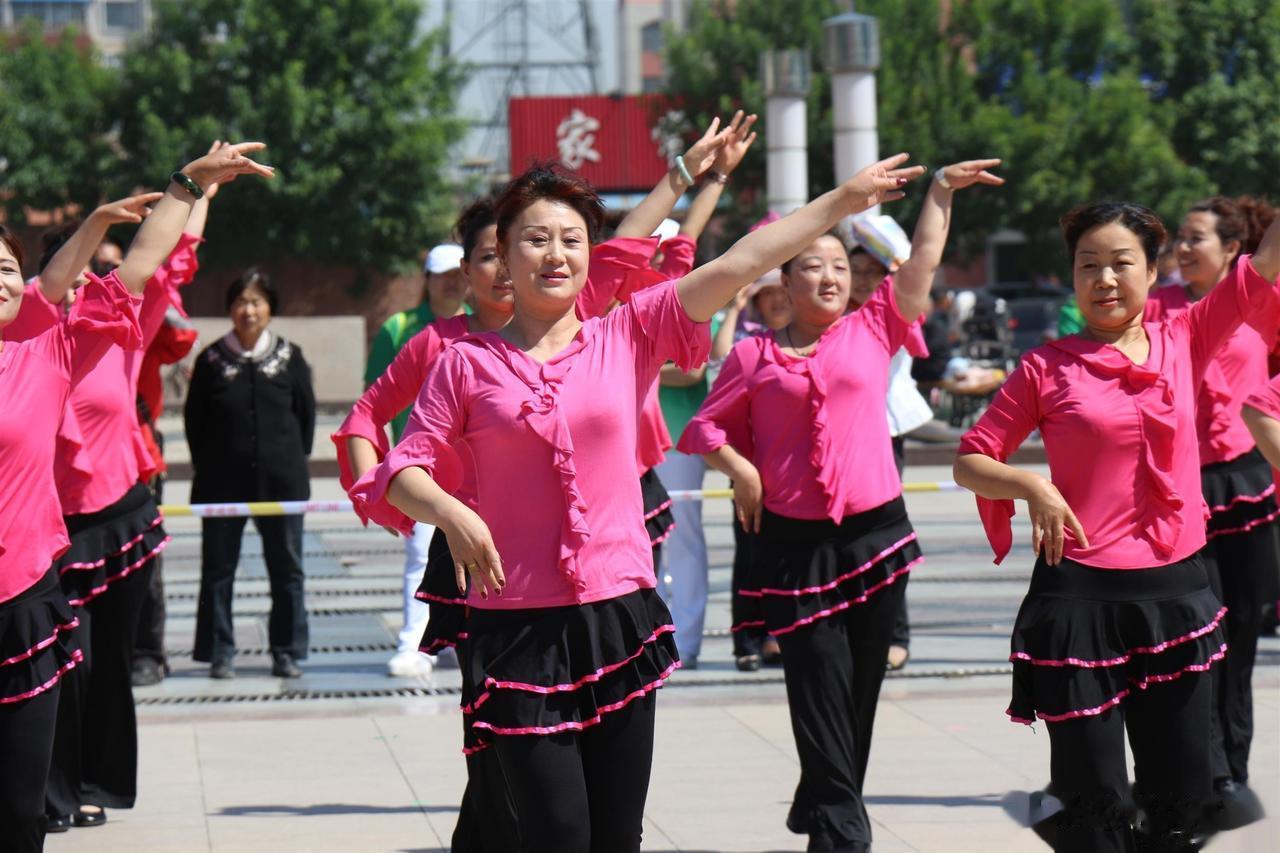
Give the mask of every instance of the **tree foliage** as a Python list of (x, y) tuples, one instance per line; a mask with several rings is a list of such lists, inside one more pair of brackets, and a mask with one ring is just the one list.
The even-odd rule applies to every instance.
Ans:
[(115, 75), (102, 67), (96, 55), (82, 46), (78, 33), (71, 29), (48, 41), (37, 23), (32, 21), (6, 44), (0, 42), (0, 202), (10, 225), (25, 225), (28, 210), (54, 210), (70, 205), (94, 205), (102, 197), (104, 181), (110, 177), (117, 159), (108, 132), (110, 125), (108, 107), (114, 97)]
[[(1195, 154), (1175, 147), (1180, 119), (1172, 97), (1155, 97), (1138, 57), (1140, 45), (1120, 4), (1106, 0), (972, 0), (947, 4), (948, 18), (938, 0), (868, 0), (856, 3), (858, 11), (880, 19), (882, 62), (877, 79), (881, 152), (910, 151), (915, 161), (933, 166), (980, 156), (1002, 156), (1008, 184), (1000, 190), (966, 195), (956, 218), (955, 243), (974, 251), (986, 236), (1004, 227), (1024, 232), (1031, 243), (1031, 256), (1043, 259), (1047, 271), (1058, 265), (1056, 222), (1069, 206), (1092, 199), (1123, 197), (1147, 203), (1168, 219), (1176, 219), (1190, 201), (1214, 188)], [(740, 104), (763, 115), (764, 101), (755, 66), (763, 49), (807, 47), (815, 69), (809, 97), (810, 191), (815, 195), (833, 185), (830, 77), (823, 61), (822, 20), (843, 10), (835, 0), (802, 0), (784, 5), (764, 0), (740, 0), (731, 7), (720, 0), (701, 0), (692, 7), (687, 31), (666, 34), (670, 90), (698, 123)], [(758, 146), (734, 183), (764, 186), (764, 145)], [(918, 189), (887, 210), (910, 228), (924, 194)]]
[(461, 71), (440, 54), (440, 34), (420, 34), (420, 0), (186, 0), (159, 4), (153, 28), (125, 57), (118, 113), (120, 141), (126, 154), (118, 186), (160, 183), (172, 169), (203, 152), (214, 138), (266, 141), (265, 160), (279, 167), (276, 182), (248, 182), (219, 198), (217, 215), (210, 218), (208, 255), (224, 263), (268, 262), (288, 255), (381, 271), (397, 267), (429, 241), (446, 234), (454, 200), (442, 175), (450, 146), (461, 137), (462, 126), (452, 113)]

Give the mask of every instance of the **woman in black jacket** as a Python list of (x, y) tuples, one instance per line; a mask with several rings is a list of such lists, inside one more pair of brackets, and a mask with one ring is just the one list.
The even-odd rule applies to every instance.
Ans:
[[(194, 369), (185, 406), (185, 427), (194, 470), (191, 498), (193, 503), (306, 500), (310, 494), (307, 458), (311, 452), (316, 410), (309, 368), (299, 347), (267, 329), (279, 298), (266, 275), (251, 269), (230, 285), (225, 301), (234, 329), (201, 353)], [(306, 658), (308, 639), (302, 560), (303, 515), (254, 517), (262, 541), (272, 600), (268, 629), (274, 676), (300, 677), (296, 661)], [(232, 617), (233, 585), (246, 518), (203, 518), (201, 582), (197, 615), (194, 660), (211, 663), (210, 677), (231, 678), (235, 644)]]

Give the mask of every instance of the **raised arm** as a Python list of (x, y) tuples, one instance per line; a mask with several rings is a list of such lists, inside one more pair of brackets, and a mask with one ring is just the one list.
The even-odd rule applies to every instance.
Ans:
[(1280, 216), (1276, 216), (1265, 233), (1263, 238), (1252, 257), (1253, 266), (1261, 276), (1269, 281), (1275, 281), (1280, 275)]
[(110, 227), (115, 224), (142, 222), (151, 212), (149, 206), (162, 198), (163, 193), (153, 192), (133, 196), (107, 203), (95, 209), (59, 250), (40, 273), (40, 291), (51, 304), (60, 304), (88, 266)]
[(711, 169), (711, 179), (706, 182), (693, 201), (678, 232), (696, 243), (715, 211), (730, 176), (740, 163), (757, 137), (752, 128), (757, 118), (754, 114), (739, 123), (740, 111), (729, 129), (731, 133), (717, 153)]
[[(147, 281), (164, 261), (177, 243), (188, 220), (196, 198), (182, 183), (171, 182), (163, 196), (157, 203), (132, 242), (117, 273), (123, 284), (134, 293), (141, 293)], [(180, 172), (203, 190), (215, 184), (224, 184), (241, 175), (252, 174), (269, 178), (274, 176), (274, 168), (257, 163), (245, 155), (266, 148), (262, 142), (247, 142), (223, 146), (187, 165)]]
[(901, 188), (910, 180), (923, 173), (923, 167), (903, 167), (909, 155), (903, 153), (869, 166), (844, 184), (828, 192), (791, 214), (743, 237), (723, 255), (691, 272), (677, 283), (679, 297), (689, 317), (696, 322), (706, 322), (743, 287), (767, 271), (781, 265), (844, 217), (867, 209), (873, 205), (903, 198)]
[[(621, 222), (615, 232), (614, 237), (648, 237), (670, 213), (679, 199), (691, 184), (686, 182), (678, 167), (672, 167), (645, 198)], [(714, 119), (703, 135), (682, 157), (690, 178), (695, 179), (714, 164), (717, 152), (730, 136), (742, 124), (742, 113), (740, 110), (729, 125), (721, 131), (718, 117)]]
[[(204, 188), (204, 195), (193, 204), (183, 233), (198, 238), (202, 237), (207, 223), (209, 204), (216, 195), (219, 189), (219, 184), (214, 182)], [(213, 154), (230, 144), (216, 139), (207, 153)]]
[(999, 158), (961, 162), (948, 166), (938, 172), (937, 177), (931, 184), (913, 234), (911, 255), (894, 276), (894, 296), (902, 317), (911, 323), (928, 309), (928, 297), (947, 239), (951, 222), (952, 204), (954, 192), (979, 183), (997, 186), (1005, 182), (988, 171), (1001, 163)]

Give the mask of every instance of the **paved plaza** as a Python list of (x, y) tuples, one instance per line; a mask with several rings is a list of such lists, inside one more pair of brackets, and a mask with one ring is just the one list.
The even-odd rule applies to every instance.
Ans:
[[(363, 531), (351, 515), (309, 516), (306, 544), (312, 651), (300, 680), (270, 678), (266, 639), (267, 586), (256, 536), (248, 532), (236, 595), (237, 678), (215, 682), (190, 658), (198, 577), (198, 521), (170, 519), (174, 539), (165, 562), (173, 675), (162, 684), (138, 691), (141, 747), (140, 800), (133, 811), (111, 811), (107, 825), (49, 837), (49, 853), (104, 851), (430, 851), (446, 850), (464, 781), (456, 669), (439, 669), (428, 679), (390, 679), (385, 670), (399, 622), (400, 544), (381, 530)], [(994, 567), (969, 494), (917, 493), (907, 498), (928, 561), (913, 574), (908, 591), (914, 632), (911, 660), (903, 674), (885, 681), (867, 787), (878, 851), (961, 853), (1048, 850), (1025, 826), (1029, 799), (1048, 779), (1048, 741), (1043, 725), (1028, 728), (1006, 722), (1008, 634), (1031, 567), (1029, 536), (1020, 514), (1015, 549), (1002, 567)], [(727, 635), (731, 538), (727, 501), (713, 501), (704, 512), (712, 563), (708, 634), (698, 670), (678, 672), (659, 696), (657, 747), (645, 829), (646, 851), (801, 851), (806, 840), (785, 830), (784, 820), (798, 772), (779, 669), (747, 675), (736, 672)], [(1280, 642), (1268, 637), (1262, 644), (1255, 682), (1256, 737), (1251, 765), (1254, 785), (1273, 818), (1214, 840), (1212, 853), (1272, 853), (1280, 847)], [(907, 481), (949, 480), (949, 468), (912, 466)], [(316, 481), (317, 499), (342, 497), (335, 480)], [(174, 504), (186, 500), (187, 483), (172, 482), (165, 497)], [(317, 450), (328, 453), (327, 431), (317, 430)]]

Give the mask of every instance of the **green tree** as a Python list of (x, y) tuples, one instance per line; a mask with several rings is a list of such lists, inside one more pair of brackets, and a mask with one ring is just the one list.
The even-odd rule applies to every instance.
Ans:
[(1277, 200), (1276, 177), (1280, 172), (1280, 33), (1280, 0), (1132, 0), (1130, 18), (1142, 69), (1155, 100), (1173, 111), (1172, 138), (1179, 154), (1201, 166), (1223, 194), (1266, 194)]
[(220, 198), (209, 225), (207, 254), (217, 263), (268, 263), (289, 255), (371, 271), (398, 269), (425, 244), (447, 232), (454, 201), (442, 173), (451, 147), (464, 128), (453, 112), (461, 71), (440, 53), (441, 33), (420, 34), (420, 0), (186, 0), (161, 4), (152, 31), (125, 56), (119, 113), (121, 142), (129, 155), (121, 184), (158, 183), (176, 165), (203, 151), (214, 138), (265, 141), (265, 160), (281, 167), (276, 181), (250, 183)]
[[(958, 212), (953, 242), (961, 250), (976, 250), (987, 235), (1003, 227), (1023, 231), (1031, 242), (1029, 254), (1048, 271), (1060, 266), (1056, 222), (1069, 206), (1090, 199), (1124, 197), (1146, 202), (1167, 217), (1177, 217), (1187, 202), (1211, 187), (1204, 174), (1178, 157), (1170, 141), (1174, 112), (1150, 98), (1133, 59), (1134, 47), (1119, 6), (1109, 0), (971, 0), (949, 4), (952, 16), (944, 18), (939, 0), (864, 0), (856, 8), (880, 21), (882, 62), (877, 81), (881, 152), (910, 151), (915, 161), (934, 166), (976, 156), (1001, 156), (1009, 183), (1001, 190), (974, 194)], [(667, 52), (671, 91), (699, 122), (737, 105), (763, 113), (757, 66), (759, 53), (770, 48), (807, 47), (814, 63), (814, 81), (809, 97), (810, 192), (819, 193), (833, 184), (830, 78), (822, 60), (822, 20), (841, 11), (835, 0), (780, 4), (762, 0), (741, 0), (733, 6), (704, 0), (694, 3), (685, 33), (668, 33)], [(764, 185), (764, 144), (735, 175), (735, 184)], [(886, 210), (910, 229), (924, 194), (917, 190)]]
[(32, 21), (6, 44), (0, 43), (0, 202), (10, 225), (25, 225), (28, 210), (54, 210), (69, 206), (94, 206), (102, 197), (104, 177), (111, 174), (119, 159), (106, 135), (110, 125), (109, 105), (114, 96), (115, 74), (102, 67), (94, 53), (72, 29), (48, 41), (37, 22)]

